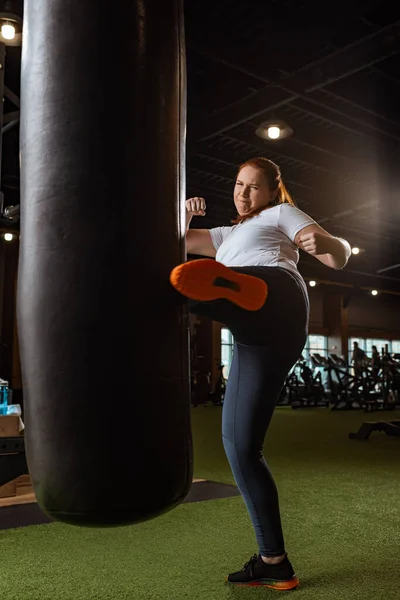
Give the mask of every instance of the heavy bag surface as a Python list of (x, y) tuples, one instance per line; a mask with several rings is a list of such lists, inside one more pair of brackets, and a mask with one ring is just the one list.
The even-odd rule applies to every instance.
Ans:
[(124, 525), (151, 519), (177, 506), (190, 490), (193, 469), (188, 366), (188, 339), (187, 308), (180, 304), (169, 282), (170, 269), (184, 260), (184, 153), (186, 110), (186, 82), (182, 7), (179, 0), (121, 2), (116, 22), (110, 16), (109, 4), (92, 0), (30, 0), (25, 3), (21, 106), (21, 240), (17, 308), (25, 412), (27, 461), (37, 500), (44, 511), (57, 521), (86, 526)]

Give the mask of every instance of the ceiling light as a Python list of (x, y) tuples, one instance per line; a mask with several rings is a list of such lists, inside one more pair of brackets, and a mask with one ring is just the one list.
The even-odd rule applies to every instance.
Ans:
[(372, 290), (371, 293), (371, 295), (375, 296), (378, 295), (378, 291), (376, 290)]
[(357, 247), (353, 247), (352, 250), (351, 249), (353, 255), (356, 255), (360, 253), (360, 249)]
[(260, 125), (256, 131), (256, 135), (264, 139), (271, 140), (282, 139), (290, 136), (294, 131), (288, 126), (286, 122), (278, 119), (271, 119), (260, 124)]
[(12, 241), (13, 239), (13, 234), (9, 233), (5, 233), (4, 236), (5, 241)]
[(7, 46), (20, 46), (22, 43), (22, 19), (19, 15), (9, 12), (0, 12), (0, 42), (2, 42)]
[(280, 137), (281, 133), (281, 131), (279, 127), (275, 126), (272, 126), (267, 129), (267, 134), (268, 138), (273, 139), (277, 139)]
[(1, 35), (4, 39), (9, 40), (10, 40), (14, 39), (16, 34), (16, 30), (14, 26), (11, 22), (4, 22), (1, 27)]
[(316, 285), (316, 281), (312, 280), (309, 281), (309, 286), (311, 287), (315, 287)]

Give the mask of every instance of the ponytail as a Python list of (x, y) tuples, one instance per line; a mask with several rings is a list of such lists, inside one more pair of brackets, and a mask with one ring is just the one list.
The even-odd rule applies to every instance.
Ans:
[(279, 180), (278, 191), (277, 196), (275, 201), (277, 205), (278, 204), (288, 203), (294, 205), (292, 206), (296, 206), (295, 202), (290, 194), (282, 180), (281, 179)]

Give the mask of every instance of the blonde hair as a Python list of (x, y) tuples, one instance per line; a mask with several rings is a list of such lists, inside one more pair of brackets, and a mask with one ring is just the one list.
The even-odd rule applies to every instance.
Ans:
[[(264, 174), (268, 187), (271, 192), (276, 192), (276, 196), (269, 206), (274, 206), (279, 204), (288, 203), (296, 206), (294, 201), (282, 180), (280, 168), (272, 161), (264, 157), (256, 157), (248, 160), (240, 165), (238, 170), (237, 177), (242, 169), (247, 166), (250, 166), (260, 171)], [(238, 215), (235, 219), (231, 220), (233, 224), (238, 224), (257, 215), (268, 207), (262, 207), (253, 211), (249, 211), (246, 215)]]

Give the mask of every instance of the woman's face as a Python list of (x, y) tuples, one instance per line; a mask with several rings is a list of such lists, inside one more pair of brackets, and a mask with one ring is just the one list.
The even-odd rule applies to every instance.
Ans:
[(234, 202), (239, 215), (244, 215), (250, 211), (262, 208), (267, 207), (276, 196), (276, 192), (272, 193), (268, 186), (265, 176), (263, 172), (251, 166), (245, 166), (240, 171), (237, 178), (234, 190)]

